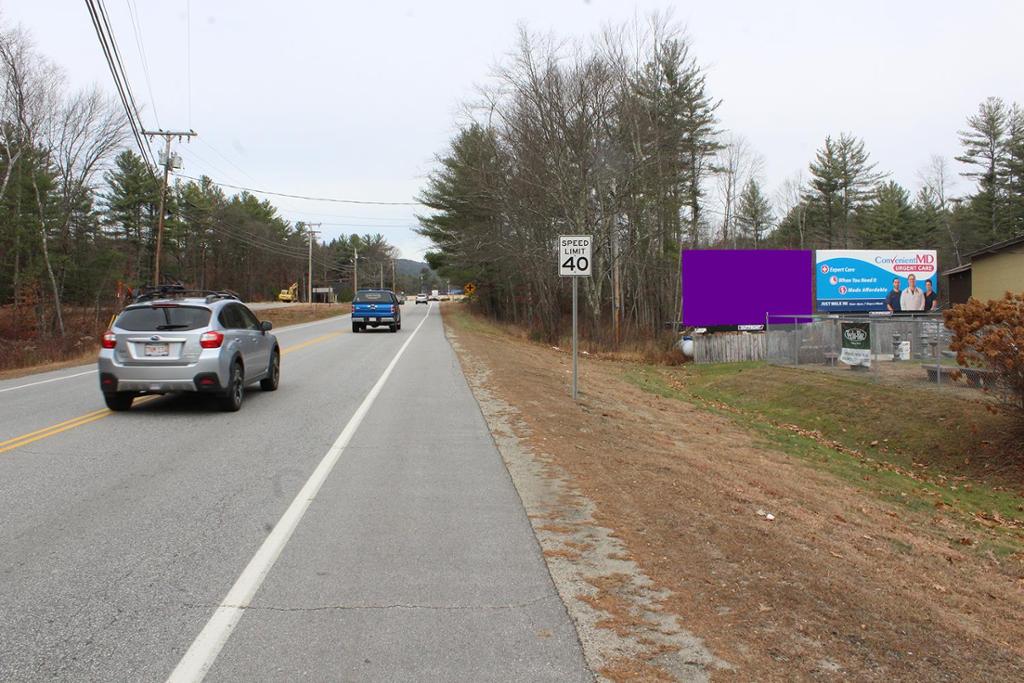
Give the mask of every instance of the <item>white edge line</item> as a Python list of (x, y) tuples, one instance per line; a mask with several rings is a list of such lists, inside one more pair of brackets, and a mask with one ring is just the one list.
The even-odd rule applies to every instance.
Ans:
[(37, 381), (16, 386), (0, 389), (0, 393), (4, 393), (10, 391), (58, 381), (65, 380), (86, 375), (98, 373), (97, 369), (91, 370), (44, 380)]
[(343, 430), (250, 561), (168, 678), (168, 683), (200, 682), (212, 666), (250, 602), (279, 556), (301, 519), (372, 406), (399, 360), (429, 316), (430, 307), (427, 313), (394, 357), (356, 410)]
[[(94, 369), (86, 371), (72, 374), (0, 389), (0, 393), (3, 393), (16, 390), (53, 382), (65, 380), (91, 374), (95, 374), (99, 371)], [(334, 316), (320, 320), (283, 327), (274, 331), (275, 335), (282, 333), (290, 332), (303, 329), (308, 327), (342, 319), (351, 314), (343, 314), (338, 316)]]

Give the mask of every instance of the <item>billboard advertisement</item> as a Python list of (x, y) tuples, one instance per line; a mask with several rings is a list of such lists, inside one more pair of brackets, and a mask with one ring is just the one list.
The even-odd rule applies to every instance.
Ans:
[(682, 254), (683, 325), (690, 327), (723, 327), (764, 326), (766, 314), (805, 315), (813, 313), (814, 298), (812, 289), (813, 253), (808, 250), (687, 250)]
[(816, 254), (816, 305), (819, 312), (841, 313), (846, 312), (921, 312), (935, 310), (938, 305), (938, 281), (937, 254), (935, 250), (818, 250)]

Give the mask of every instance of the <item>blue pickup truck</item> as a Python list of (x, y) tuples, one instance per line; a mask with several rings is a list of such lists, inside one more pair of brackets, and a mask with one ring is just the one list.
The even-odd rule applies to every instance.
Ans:
[(353, 333), (363, 331), (368, 327), (388, 327), (391, 332), (396, 332), (401, 329), (401, 309), (400, 302), (396, 296), (391, 290), (379, 289), (367, 289), (357, 291), (353, 300), (351, 318)]

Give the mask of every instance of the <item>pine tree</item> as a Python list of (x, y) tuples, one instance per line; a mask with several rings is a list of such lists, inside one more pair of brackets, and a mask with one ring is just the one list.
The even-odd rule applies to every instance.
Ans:
[(771, 204), (761, 191), (759, 184), (755, 179), (751, 179), (745, 185), (740, 195), (736, 211), (736, 221), (745, 239), (752, 243), (755, 248), (759, 248), (770, 229), (774, 218)]
[(1000, 167), (1000, 179), (1004, 189), (1005, 201), (1004, 214), (1008, 236), (1024, 233), (1024, 107), (1014, 104), (1009, 112), (1004, 155)]
[(908, 192), (893, 180), (880, 185), (876, 191), (873, 201), (863, 210), (864, 222), (861, 232), (860, 245), (865, 248), (920, 248), (920, 224), (910, 203)]
[(863, 141), (848, 133), (841, 133), (838, 139), (827, 137), (823, 148), (818, 150), (815, 160), (810, 164), (811, 180), (806, 199), (816, 206), (813, 212), (820, 221), (820, 240), (827, 248), (852, 247), (856, 239), (856, 217), (885, 174), (875, 172), (875, 164), (871, 162)]
[(1002, 205), (1000, 172), (1005, 156), (1006, 137), (1010, 113), (1002, 99), (991, 97), (980, 103), (977, 114), (967, 118), (968, 128), (958, 132), (964, 152), (955, 159), (974, 168), (960, 175), (977, 181), (977, 191), (971, 198), (971, 206), (977, 218), (977, 230), (983, 242), (996, 242), (1004, 233), (1002, 222)]
[(125, 150), (116, 157), (114, 168), (103, 175), (109, 189), (102, 197), (106, 206), (106, 222), (124, 241), (128, 248), (125, 255), (127, 260), (126, 279), (139, 283), (147, 281), (152, 266), (151, 254), (154, 243), (154, 231), (158, 203), (159, 185), (141, 157), (130, 150)]

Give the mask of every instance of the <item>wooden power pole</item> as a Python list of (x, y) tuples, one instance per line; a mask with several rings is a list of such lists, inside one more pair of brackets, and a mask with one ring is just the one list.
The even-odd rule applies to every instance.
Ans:
[(161, 264), (162, 239), (165, 215), (165, 200), (169, 174), (172, 168), (175, 168), (174, 159), (171, 154), (171, 143), (173, 138), (178, 138), (179, 143), (184, 138), (188, 140), (198, 135), (194, 130), (184, 131), (169, 131), (159, 130), (157, 131), (143, 131), (143, 134), (153, 138), (159, 136), (165, 138), (165, 146), (163, 162), (164, 172), (159, 201), (157, 238), (156, 242), (153, 281), (153, 285), (159, 287), (161, 274), (160, 272)]
[(308, 272), (307, 291), (308, 301), (312, 307), (313, 303), (312, 280), (312, 247), (315, 236), (320, 232), (311, 229), (311, 226), (321, 227), (321, 223), (305, 223), (305, 227), (308, 235)]

